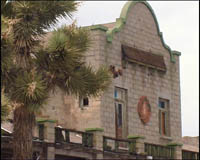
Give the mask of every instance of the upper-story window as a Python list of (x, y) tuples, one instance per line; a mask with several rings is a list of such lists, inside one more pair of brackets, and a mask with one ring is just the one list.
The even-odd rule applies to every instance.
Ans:
[(117, 88), (116, 86), (114, 93), (114, 97), (116, 100), (125, 101), (125, 89)]
[(160, 134), (166, 136), (170, 136), (169, 120), (169, 100), (164, 99), (160, 98), (159, 99), (158, 105), (159, 111), (159, 130)]
[(85, 98), (80, 97), (79, 100), (80, 106), (81, 108), (86, 107), (90, 106), (89, 105), (89, 98), (87, 97), (83, 97)]

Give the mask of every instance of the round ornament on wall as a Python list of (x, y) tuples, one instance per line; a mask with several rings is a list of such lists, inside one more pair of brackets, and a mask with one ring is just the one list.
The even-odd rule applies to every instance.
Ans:
[(150, 119), (151, 113), (151, 107), (148, 100), (146, 96), (141, 96), (143, 97), (140, 97), (138, 104), (138, 113), (141, 120), (144, 124), (148, 123)]

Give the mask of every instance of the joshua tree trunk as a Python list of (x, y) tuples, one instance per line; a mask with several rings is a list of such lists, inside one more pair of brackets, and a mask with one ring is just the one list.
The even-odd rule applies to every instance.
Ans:
[(20, 107), (19, 107), (14, 110), (14, 120), (13, 141), (13, 160), (28, 160), (32, 159), (33, 151), (32, 145), (33, 131), (32, 131), (34, 127), (35, 123), (35, 116), (33, 112), (28, 111), (26, 107), (22, 106)]

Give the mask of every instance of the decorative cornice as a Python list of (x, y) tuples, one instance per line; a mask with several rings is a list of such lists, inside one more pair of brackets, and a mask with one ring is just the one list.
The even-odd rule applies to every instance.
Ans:
[(37, 121), (36, 119), (37, 123), (46, 123), (44, 122), (56, 123), (56, 120), (46, 119), (37, 119)]
[(105, 130), (102, 128), (86, 128), (85, 131), (87, 132), (91, 132), (98, 131), (103, 132)]
[(152, 8), (148, 2), (143, 0), (138, 0), (140, 1), (130, 1), (125, 4), (121, 12), (120, 17), (116, 19), (115, 25), (114, 27), (109, 29), (109, 28), (102, 25), (95, 25), (90, 27), (92, 28), (90, 29), (95, 30), (99, 29), (106, 32), (106, 34), (107, 42), (112, 43), (113, 37), (115, 33), (120, 32), (123, 27), (126, 23), (129, 11), (130, 11), (130, 8), (138, 3), (142, 3), (148, 8), (152, 15), (156, 24), (158, 34), (161, 40), (163, 47), (168, 50), (170, 54), (171, 62), (175, 63), (175, 59), (174, 55), (179, 56), (181, 55), (181, 52), (176, 51), (172, 51), (170, 47), (164, 42), (164, 40), (162, 32), (160, 32), (160, 30), (158, 22), (154, 12)]
[(175, 143), (177, 142), (173, 143), (170, 143), (165, 146), (172, 147), (180, 146), (180, 147), (184, 145), (180, 143)]
[(181, 56), (181, 52), (173, 50), (172, 52), (174, 55)]
[(92, 30), (98, 30), (107, 31), (108, 29), (108, 28), (100, 24), (99, 25), (95, 25), (89, 26), (89, 29)]
[(145, 139), (145, 137), (144, 136), (134, 135), (130, 135), (126, 138), (131, 139)]

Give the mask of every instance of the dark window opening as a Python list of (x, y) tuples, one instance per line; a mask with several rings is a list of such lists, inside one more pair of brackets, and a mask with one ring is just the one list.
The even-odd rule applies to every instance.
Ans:
[(39, 138), (40, 140), (44, 140), (44, 124), (40, 124), (38, 125), (39, 131)]
[(159, 101), (159, 107), (161, 108), (165, 108), (165, 102), (161, 101)]
[(116, 93), (118, 93), (116, 89), (114, 92), (114, 98), (118, 98), (118, 94)]
[(118, 127), (121, 127), (122, 125), (122, 105), (120, 104), (118, 104)]
[(166, 119), (165, 114), (166, 113), (162, 112), (162, 134), (165, 135), (166, 135), (166, 125), (165, 123)]
[(86, 96), (86, 98), (83, 98), (83, 106), (88, 106), (89, 104), (89, 100)]

